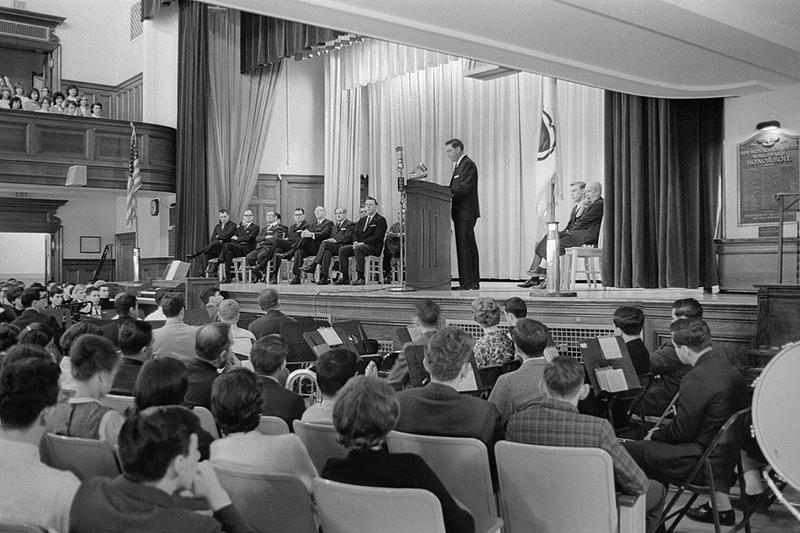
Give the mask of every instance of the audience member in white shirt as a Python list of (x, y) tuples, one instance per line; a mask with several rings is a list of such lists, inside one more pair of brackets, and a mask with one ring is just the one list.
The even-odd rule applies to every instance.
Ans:
[(316, 403), (308, 407), (304, 412), (301, 420), (305, 422), (324, 423), (332, 424), (332, 413), (336, 398), (338, 392), (356, 372), (358, 357), (349, 350), (342, 348), (334, 348), (320, 355), (316, 364), (316, 376), (318, 388), (322, 396), (321, 403)]

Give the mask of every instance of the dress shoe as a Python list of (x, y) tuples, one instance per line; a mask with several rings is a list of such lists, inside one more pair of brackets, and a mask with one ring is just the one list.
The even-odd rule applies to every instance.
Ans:
[(186, 259), (190, 261), (192, 260), (200, 254), (190, 253), (188, 254), (186, 254)]
[[(766, 490), (758, 494), (747, 496), (747, 503), (751, 513), (756, 512), (763, 512), (768, 509), (772, 502), (772, 494)], [(741, 497), (737, 500), (732, 500), (732, 507), (744, 510), (745, 505), (744, 497)]]
[[(687, 517), (695, 521), (705, 523), (713, 523), (713, 511), (709, 502), (707, 502), (703, 505), (691, 508), (686, 513)], [(725, 511), (719, 511), (719, 524), (725, 526), (731, 526), (735, 525), (735, 513), (733, 509)]]
[(316, 263), (311, 263), (311, 264), (301, 267), (300, 270), (306, 273), (313, 273), (316, 269)]
[(223, 279), (221, 283), (226, 284), (232, 283), (235, 281), (233, 277), (228, 276)]
[(301, 284), (301, 281), (299, 276), (293, 276), (292, 280), (290, 282), (291, 285), (297, 285)]
[(263, 278), (263, 274), (259, 271), (253, 270), (251, 274), (251, 278), (253, 283), (258, 283), (262, 282)]
[(341, 278), (333, 282), (336, 285), (349, 285), (350, 283), (350, 281), (348, 277), (341, 277)]
[(365, 281), (363, 277), (358, 277), (358, 278), (351, 281), (351, 285), (365, 285)]
[(269, 278), (269, 284), (273, 284), (273, 285), (278, 283), (277, 278), (276, 276), (273, 276)]
[(518, 287), (525, 288), (531, 288), (539, 284), (540, 282), (539, 278), (535, 276), (533, 276), (526, 281), (517, 285)]
[(316, 283), (319, 285), (328, 285), (331, 283), (329, 278), (322, 276), (324, 277), (320, 277), (319, 281)]

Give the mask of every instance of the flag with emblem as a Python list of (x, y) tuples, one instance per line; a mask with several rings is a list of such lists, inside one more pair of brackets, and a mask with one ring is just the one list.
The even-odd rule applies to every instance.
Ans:
[(136, 196), (142, 185), (138, 151), (136, 141), (136, 133), (133, 125), (131, 122), (132, 131), (130, 139), (129, 171), (127, 184), (126, 221), (128, 227), (135, 226), (137, 218)]
[(552, 215), (550, 208), (551, 196), (554, 191), (556, 198), (561, 196), (559, 173), (557, 137), (556, 113), (557, 103), (556, 79), (542, 76), (541, 93), (541, 120), (536, 172), (537, 210), (541, 221), (545, 223), (551, 220)]

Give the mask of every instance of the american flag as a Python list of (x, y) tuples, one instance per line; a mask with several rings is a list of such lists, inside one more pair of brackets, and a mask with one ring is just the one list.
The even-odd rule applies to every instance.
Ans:
[(130, 148), (129, 171), (127, 186), (126, 219), (128, 227), (134, 226), (137, 217), (136, 196), (142, 185), (139, 161), (139, 156), (136, 144), (136, 131), (131, 123), (132, 131), (130, 142)]

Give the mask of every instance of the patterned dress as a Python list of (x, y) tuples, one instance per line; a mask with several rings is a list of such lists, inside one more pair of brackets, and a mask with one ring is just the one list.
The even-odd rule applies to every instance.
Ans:
[(497, 330), (488, 333), (475, 342), (474, 349), (474, 353), (478, 368), (495, 365), (500, 365), (512, 359), (515, 353), (513, 342), (504, 332)]

